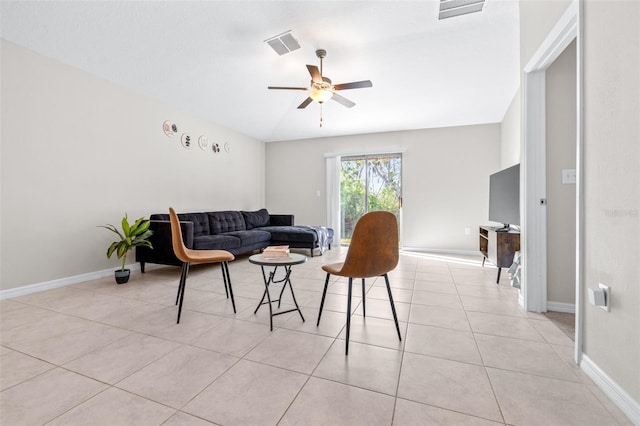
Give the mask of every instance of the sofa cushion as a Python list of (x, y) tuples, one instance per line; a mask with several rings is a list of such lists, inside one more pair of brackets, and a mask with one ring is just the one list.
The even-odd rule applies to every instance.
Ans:
[[(193, 233), (194, 237), (204, 235), (209, 235), (210, 233), (209, 221), (208, 217), (206, 213), (179, 213), (178, 217), (181, 222), (193, 222)], [(156, 220), (169, 221), (170, 219), (169, 214), (153, 214), (150, 216), (150, 220)]]
[(246, 230), (246, 227), (243, 215), (240, 211), (221, 211), (217, 212), (208, 212), (207, 215), (208, 215), (210, 232), (212, 235), (216, 235), (228, 232)]
[(253, 229), (255, 230), (235, 231), (230, 232), (221, 235), (228, 236), (232, 236), (240, 239), (241, 246), (247, 246), (263, 242), (268, 243), (271, 238), (271, 234), (262, 230), (257, 230)]
[(267, 209), (261, 209), (256, 211), (243, 211), (241, 212), (244, 218), (247, 231), (257, 227), (261, 227), (269, 225), (270, 216)]
[(182, 214), (178, 214), (179, 221), (189, 221), (194, 223), (194, 237), (205, 235), (209, 235), (210, 233), (209, 221), (207, 215), (204, 213), (186, 213)]
[(233, 236), (227, 235), (202, 235), (204, 236), (194, 237), (194, 249), (199, 250), (230, 250), (240, 248), (242, 244), (239, 238)]
[(313, 243), (317, 241), (317, 235), (315, 230), (306, 227), (288, 226), (269, 226), (260, 228), (261, 231), (268, 231), (271, 235), (271, 240), (281, 242), (296, 242)]

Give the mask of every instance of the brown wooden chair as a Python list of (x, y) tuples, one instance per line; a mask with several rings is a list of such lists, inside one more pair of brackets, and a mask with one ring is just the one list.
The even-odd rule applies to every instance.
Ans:
[(179, 260), (183, 262), (181, 275), (176, 302), (179, 306), (177, 321), (179, 323), (180, 319), (189, 267), (191, 263), (221, 263), (221, 267), (224, 285), (227, 298), (231, 297), (234, 314), (236, 310), (235, 304), (228, 267), (228, 261), (234, 260), (234, 255), (228, 251), (222, 250), (193, 250), (186, 247), (183, 241), (179, 219), (173, 208), (169, 208), (172, 237), (172, 244), (175, 255)]
[(390, 303), (399, 339), (401, 340), (401, 335), (388, 277), (388, 273), (396, 267), (399, 259), (399, 245), (397, 220), (394, 214), (384, 211), (375, 211), (363, 215), (356, 224), (348, 251), (344, 262), (323, 265), (322, 269), (327, 272), (317, 323), (319, 325), (329, 281), (331, 274), (348, 278), (348, 292), (345, 354), (348, 355), (349, 343), (351, 308), (352, 282), (354, 278), (362, 278), (362, 297), (363, 317), (366, 313), (365, 296), (365, 278), (384, 276)]

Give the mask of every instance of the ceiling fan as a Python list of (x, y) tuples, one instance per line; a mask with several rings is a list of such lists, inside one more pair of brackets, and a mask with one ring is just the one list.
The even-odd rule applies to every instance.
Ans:
[(338, 91), (352, 89), (372, 87), (372, 82), (368, 80), (333, 85), (330, 79), (323, 76), (322, 70), (323, 60), (327, 53), (325, 49), (318, 49), (315, 54), (320, 60), (320, 68), (314, 65), (306, 65), (311, 77), (311, 83), (309, 88), (303, 87), (290, 87), (268, 86), (268, 89), (277, 90), (298, 90), (309, 91), (309, 95), (298, 107), (298, 109), (305, 109), (313, 100), (321, 104), (330, 99), (331, 99), (349, 108), (353, 107), (355, 103), (348, 99), (336, 93)]

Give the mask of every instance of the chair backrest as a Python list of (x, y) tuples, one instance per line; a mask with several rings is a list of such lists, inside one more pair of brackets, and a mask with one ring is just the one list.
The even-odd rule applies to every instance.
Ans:
[(385, 211), (375, 211), (363, 215), (356, 224), (348, 251), (340, 275), (356, 278), (365, 278), (383, 275), (394, 269), (397, 265), (399, 258), (399, 249), (398, 226), (396, 216), (392, 213)]
[(188, 257), (186, 253), (186, 248), (183, 241), (179, 219), (174, 209), (170, 207), (169, 209), (169, 213), (171, 225), (172, 240), (172, 244), (174, 253), (178, 259), (184, 262), (188, 262)]

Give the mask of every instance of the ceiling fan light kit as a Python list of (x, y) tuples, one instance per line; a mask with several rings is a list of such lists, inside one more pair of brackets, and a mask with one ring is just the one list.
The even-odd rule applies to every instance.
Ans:
[(323, 76), (323, 82), (314, 82), (312, 79), (311, 86), (311, 90), (309, 96), (312, 100), (317, 102), (322, 103), (332, 98), (334, 94), (334, 86), (331, 85), (331, 80)]
[[(331, 80), (327, 77), (323, 76), (323, 59), (327, 53), (325, 49), (318, 49), (315, 54), (320, 60), (320, 68), (314, 65), (305, 65), (311, 76), (310, 88), (300, 87), (268, 86), (268, 89), (275, 90), (302, 90), (310, 92), (308, 96), (298, 107), (298, 109), (305, 109), (311, 102), (315, 101), (321, 105), (325, 102), (331, 99), (349, 108), (355, 106), (355, 103), (336, 93), (336, 91), (352, 89), (372, 87), (372, 82), (369, 80), (333, 85)], [(322, 128), (322, 116), (319, 124)]]

